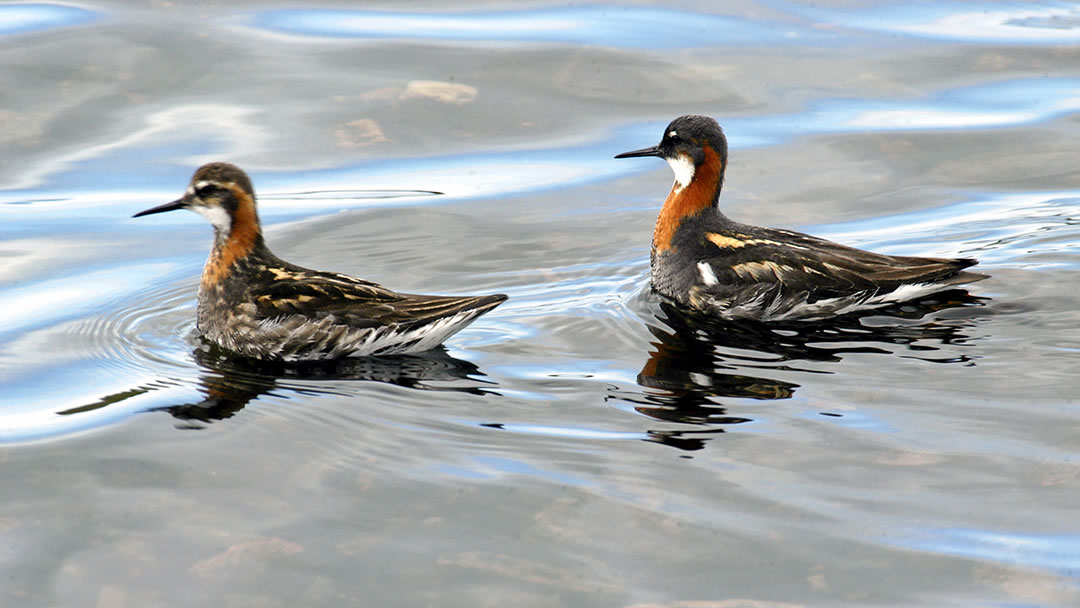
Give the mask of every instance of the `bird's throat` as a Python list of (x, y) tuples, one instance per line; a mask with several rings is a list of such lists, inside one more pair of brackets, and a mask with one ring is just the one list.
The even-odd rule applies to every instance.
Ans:
[[(653, 254), (660, 254), (674, 247), (674, 240), (677, 230), (687, 218), (695, 216), (716, 205), (722, 183), (724, 166), (720, 158), (714, 150), (706, 146), (704, 162), (689, 171), (683, 171), (683, 175), (676, 169), (676, 180), (659, 214), (653, 236)], [(689, 180), (688, 184), (680, 183), (679, 177)], [(674, 170), (676, 163), (671, 163)]]
[(252, 253), (261, 239), (261, 232), (255, 209), (254, 199), (245, 194), (237, 195), (237, 207), (232, 217), (232, 224), (227, 233), (219, 232), (209, 258), (204, 268), (201, 280), (201, 287), (205, 289), (218, 284), (230, 274), (236, 262)]

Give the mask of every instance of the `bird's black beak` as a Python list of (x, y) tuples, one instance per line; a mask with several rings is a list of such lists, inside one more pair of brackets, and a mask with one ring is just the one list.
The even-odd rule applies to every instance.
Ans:
[(658, 157), (663, 156), (658, 145), (651, 147), (622, 153), (615, 156), (614, 158), (618, 159), (622, 158), (641, 157), (654, 156)]
[(181, 198), (169, 203), (161, 205), (139, 212), (131, 217), (138, 217), (171, 211), (186, 208), (187, 204), (185, 198)]

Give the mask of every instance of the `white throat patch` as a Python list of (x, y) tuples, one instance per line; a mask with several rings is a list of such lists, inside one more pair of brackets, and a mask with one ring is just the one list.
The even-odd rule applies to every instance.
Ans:
[(228, 234), (231, 230), (232, 226), (231, 218), (226, 210), (219, 206), (210, 207), (199, 205), (194, 205), (189, 208), (207, 219), (213, 226), (224, 234)]
[(685, 154), (681, 154), (675, 158), (669, 158), (665, 159), (673, 170), (675, 178), (674, 189), (677, 192), (683, 189), (692, 182), (695, 172), (695, 165), (692, 159)]

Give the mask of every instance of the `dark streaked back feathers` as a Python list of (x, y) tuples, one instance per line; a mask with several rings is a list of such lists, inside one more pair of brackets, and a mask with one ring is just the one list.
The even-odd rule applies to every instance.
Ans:
[(507, 299), (505, 295), (463, 296), (442, 296), (406, 294), (395, 292), (372, 282), (337, 273), (316, 271), (278, 261), (276, 265), (253, 268), (251, 272), (264, 275), (260, 277), (248, 277), (249, 297), (256, 305), (258, 317), (267, 319), (298, 314), (316, 319), (332, 316), (340, 323), (357, 328), (396, 324), (407, 325), (421, 325), (470, 310), (476, 310), (479, 315)]
[(986, 275), (963, 271), (978, 262), (968, 258), (958, 259), (894, 256), (857, 249), (798, 232), (739, 224), (716, 212), (709, 221), (693, 222), (685, 228), (702, 233), (701, 248), (694, 257), (708, 266), (716, 277), (716, 285), (698, 285), (691, 295), (691, 302), (701, 302), (703, 297), (716, 300), (724, 305), (736, 307), (742, 303), (778, 301), (786, 297), (793, 300), (804, 299), (809, 303), (832, 298), (886, 294), (906, 285), (933, 284), (941, 287), (980, 280)]

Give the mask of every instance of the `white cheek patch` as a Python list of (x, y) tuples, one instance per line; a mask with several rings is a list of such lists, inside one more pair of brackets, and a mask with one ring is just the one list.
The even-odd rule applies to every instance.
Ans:
[(226, 210), (219, 206), (209, 207), (201, 205), (192, 205), (190, 209), (206, 218), (215, 228), (227, 234), (231, 229), (231, 218)]
[(665, 159), (673, 170), (675, 177), (674, 190), (680, 191), (692, 182), (695, 172), (695, 165), (692, 159), (685, 154), (681, 154), (674, 158)]

